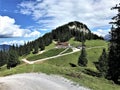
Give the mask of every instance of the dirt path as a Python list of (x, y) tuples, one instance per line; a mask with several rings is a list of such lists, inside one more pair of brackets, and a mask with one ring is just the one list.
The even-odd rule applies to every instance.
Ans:
[[(34, 64), (35, 63), (44, 61), (55, 58), (67, 55), (72, 54), (81, 50), (82, 49), (74, 49), (73, 52), (62, 54), (61, 54), (54, 56), (50, 57), (37, 60), (33, 61), (29, 61), (24, 58), (23, 60), (22, 58), (22, 61), (28, 64)], [(86, 48), (87, 49), (99, 48), (106, 47), (104, 46), (98, 46), (94, 47)]]
[(58, 76), (48, 75), (40, 73), (41, 74), (35, 73), (29, 73), (27, 74), (19, 74), (5, 77), (1, 78), (0, 79), (0, 90), (91, 90), (89, 89), (88, 89), (82, 86), (80, 86), (62, 77)]

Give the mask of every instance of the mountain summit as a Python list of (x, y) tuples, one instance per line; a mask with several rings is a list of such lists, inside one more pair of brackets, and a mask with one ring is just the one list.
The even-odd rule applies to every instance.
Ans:
[(72, 21), (74, 22), (70, 22), (61, 26), (58, 27), (54, 30), (57, 30), (63, 28), (64, 28), (65, 31), (66, 29), (69, 30), (67, 29), (71, 30), (78, 31), (86, 33), (89, 33), (90, 31), (88, 27), (84, 24), (80, 22), (76, 21)]
[(91, 39), (97, 39), (100, 37), (96, 35), (92, 33), (91, 33), (90, 29), (84, 24), (80, 22), (76, 21), (72, 21), (74, 22), (70, 22), (61, 26), (58, 27), (52, 31), (52, 33), (53, 39), (58, 40), (64, 42), (64, 41), (68, 41), (71, 37), (75, 37), (75, 40), (80, 41), (85, 41), (86, 39), (90, 40)]
[(80, 22), (76, 21), (72, 22), (70, 22), (67, 24), (69, 28), (69, 29), (73, 30), (77, 30), (81, 32), (89, 33), (90, 31), (86, 25)]

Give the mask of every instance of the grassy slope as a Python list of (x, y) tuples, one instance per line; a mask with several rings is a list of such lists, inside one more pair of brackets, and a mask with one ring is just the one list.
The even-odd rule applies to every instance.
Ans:
[(50, 45), (45, 47), (45, 50), (49, 50), (54, 48), (55, 47), (54, 40)]
[(72, 38), (67, 42), (69, 42), (71, 46), (77, 47), (77, 46), (81, 45), (81, 42), (75, 41), (74, 42), (74, 38)]
[(66, 49), (52, 49), (50, 50), (49, 50), (43, 53), (38, 55), (39, 54), (36, 54), (33, 56), (28, 57), (27, 59), (31, 61), (40, 59), (49, 57), (57, 55), (64, 50)]
[(101, 46), (108, 46), (108, 43), (106, 41), (100, 40), (87, 40), (85, 43), (86, 46), (88, 47)]
[[(60, 53), (66, 49), (61, 48), (63, 49), (51, 49), (41, 54), (39, 54), (31, 55), (27, 56), (27, 60), (32, 61), (45, 58), (55, 56), (59, 54)], [(69, 49), (65, 52), (64, 53), (72, 52), (72, 49)]]
[[(101, 46), (109, 44), (105, 42), (107, 41), (99, 40), (86, 40), (85, 45), (88, 47)], [(72, 46), (76, 46), (74, 47), (81, 45), (83, 43), (76, 41), (74, 41), (74, 38), (72, 38), (68, 41)]]
[[(45, 50), (48, 51), (54, 48), (55, 48), (55, 44), (52, 42), (50, 45), (45, 47)], [(37, 56), (37, 54), (33, 54), (32, 51), (29, 55), (25, 56), (21, 56), (20, 59), (32, 57)], [(44, 58), (44, 57), (43, 56), (43, 58)]]
[[(86, 74), (82, 72), (84, 69), (88, 68), (93, 70), (97, 70), (96, 69), (93, 63), (95, 61), (97, 61), (101, 53), (103, 48), (97, 48), (95, 49), (96, 48), (92, 49), (86, 50), (88, 55), (88, 67), (82, 68), (84, 67), (76, 67), (74, 68), (70, 67), (69, 63), (73, 63), (77, 65), (78, 55), (79, 57), (80, 52), (75, 53), (70, 55), (64, 56), (57, 58), (46, 61), (41, 64), (37, 63), (37, 64), (30, 65), (26, 64), (21, 64), (23, 65), (17, 66), (17, 67), (10, 70), (5, 70), (1, 69), (1, 73), (0, 76), (4, 76), (18, 73), (37, 72), (41, 72), (49, 74), (58, 74), (63, 75), (63, 76), (73, 80), (73, 81), (77, 82), (81, 85), (88, 87), (94, 90), (120, 90), (120, 86), (118, 86), (114, 84), (112, 84), (112, 82), (105, 80), (107, 79), (102, 78), (94, 77)], [(80, 75), (80, 77), (70, 75), (74, 73), (76, 75)], [(103, 42), (99, 44), (104, 45), (106, 45), (106, 42), (105, 44), (103, 40)], [(98, 41), (93, 41), (96, 42)]]

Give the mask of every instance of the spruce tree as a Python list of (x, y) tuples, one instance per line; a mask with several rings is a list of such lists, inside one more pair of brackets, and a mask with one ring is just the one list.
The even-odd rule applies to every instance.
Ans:
[(45, 49), (45, 45), (43, 39), (42, 40), (41, 38), (39, 47), (41, 51)]
[(118, 5), (116, 5), (116, 6), (112, 8), (113, 9), (111, 10), (116, 9), (118, 10), (118, 14), (112, 18), (113, 20), (114, 21), (109, 24), (112, 24), (111, 34), (111, 38), (109, 48), (109, 52), (108, 61), (109, 59), (108, 64), (109, 67), (108, 72), (108, 79), (110, 79), (114, 81), (116, 83), (118, 83), (120, 78), (120, 4)]
[(103, 49), (103, 51), (100, 57), (99, 56), (98, 64), (97, 62), (96, 67), (99, 71), (103, 77), (106, 77), (107, 72), (108, 68), (108, 63), (107, 54), (105, 49)]
[(36, 42), (35, 45), (34, 49), (33, 54), (35, 54), (39, 52), (39, 49), (38, 42)]
[(88, 61), (87, 58), (86, 49), (85, 51), (84, 43), (82, 46), (81, 55), (79, 56), (78, 63), (79, 66), (87, 66)]
[(7, 68), (9, 69), (13, 67), (14, 67), (20, 63), (18, 54), (17, 53), (15, 50), (11, 50), (7, 53), (9, 54), (7, 64)]
[(6, 51), (0, 51), (0, 67), (6, 64), (8, 57), (8, 55)]

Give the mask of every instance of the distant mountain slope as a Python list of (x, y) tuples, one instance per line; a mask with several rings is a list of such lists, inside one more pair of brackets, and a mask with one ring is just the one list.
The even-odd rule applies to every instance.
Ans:
[(59, 30), (59, 32), (62, 28), (64, 31), (67, 30), (65, 31), (69, 30), (77, 32), (77, 31), (85, 33), (90, 33), (91, 32), (89, 28), (84, 24), (80, 22), (76, 21), (72, 21), (74, 22), (70, 22), (64, 25), (60, 26), (53, 30), (54, 31), (55, 30)]
[(10, 46), (11, 45), (2, 44), (4, 45), (0, 45), (0, 50), (9, 50)]
[(111, 39), (111, 36), (112, 35), (108, 34), (104, 36), (104, 39), (108, 41)]
[(82, 23), (77, 21), (73, 21), (58, 27), (57, 28), (52, 30), (51, 32), (47, 33), (41, 37), (40, 37), (37, 39), (31, 42), (29, 42), (22, 46), (14, 48), (18, 51), (18, 53), (20, 56), (28, 54), (32, 51), (35, 53), (36, 53), (40, 50), (44, 50), (45, 48), (45, 46), (47, 46), (51, 44), (53, 40), (61, 42), (65, 42), (70, 40), (70, 39), (74, 37), (74, 40), (82, 42), (82, 41), (94, 39), (103, 39), (103, 38), (98, 36), (98, 35), (92, 33), (88, 27), (86, 27), (88, 26)]
[(87, 26), (88, 25), (86, 25), (82, 23), (77, 21), (72, 21), (74, 22), (70, 22), (64, 25), (58, 27), (52, 31), (53, 40), (54, 39), (56, 39), (60, 41), (68, 41), (71, 37), (75, 37), (75, 40), (80, 41), (87, 39), (90, 39), (88, 40), (93, 39), (101, 39), (103, 38), (98, 36), (94, 34), (93, 34)]
[(85, 35), (90, 37), (86, 37), (88, 38), (86, 39), (91, 38), (91, 33), (87, 26), (86, 25), (82, 23), (77, 21), (72, 21), (74, 22), (70, 22), (64, 25), (58, 27), (52, 31), (52, 33), (53, 39), (61, 41), (67, 41), (72, 37), (76, 37), (74, 38), (78, 41), (83, 41), (80, 39), (85, 39), (83, 38)]

